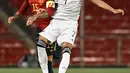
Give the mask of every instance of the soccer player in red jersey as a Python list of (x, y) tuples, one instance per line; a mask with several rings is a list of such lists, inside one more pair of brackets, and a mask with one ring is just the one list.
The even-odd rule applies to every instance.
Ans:
[[(38, 29), (37, 32), (38, 30), (37, 34), (38, 36), (38, 33), (42, 31), (47, 25), (48, 27), (48, 23), (49, 24), (51, 19), (52, 19), (51, 17), (53, 14), (55, 10), (55, 4), (53, 0), (24, 0), (24, 1), (21, 7), (16, 13), (15, 15), (8, 18), (8, 23), (11, 23), (17, 18), (24, 15), (27, 11), (30, 6), (31, 10), (31, 11), (33, 15), (27, 19), (34, 19), (32, 20), (36, 22), (33, 23), (35, 23)], [(53, 73), (52, 67), (53, 53), (55, 50), (55, 48), (56, 44), (51, 44), (53, 45), (48, 45), (47, 49), (48, 48), (47, 52), (48, 58), (48, 69), (49, 73)], [(27, 21), (27, 25), (30, 25), (34, 22), (29, 21)], [(40, 59), (39, 61), (41, 63), (42, 63)], [(44, 64), (39, 64), (42, 65)]]

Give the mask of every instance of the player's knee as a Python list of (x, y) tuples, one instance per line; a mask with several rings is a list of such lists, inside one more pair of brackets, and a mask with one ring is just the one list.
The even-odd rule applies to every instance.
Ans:
[(39, 40), (43, 40), (47, 45), (49, 43), (48, 39), (44, 38), (46, 37), (40, 36), (39, 35)]
[(47, 46), (47, 45), (44, 40), (38, 39), (37, 46), (46, 48)]
[(37, 46), (44, 47), (44, 48), (48, 46), (47, 45), (49, 42), (47, 39), (41, 36), (38, 38), (37, 45)]
[(72, 49), (72, 44), (67, 42), (63, 42), (61, 46), (62, 48), (67, 47), (71, 49)]
[(63, 48), (62, 53), (63, 55), (63, 53), (67, 53), (71, 54), (71, 49), (70, 48), (66, 46), (66, 47)]

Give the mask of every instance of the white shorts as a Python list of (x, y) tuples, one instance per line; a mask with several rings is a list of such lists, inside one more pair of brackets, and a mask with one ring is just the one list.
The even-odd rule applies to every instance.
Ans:
[(77, 34), (78, 22), (77, 21), (73, 21), (59, 20), (53, 19), (50, 23), (43, 31), (39, 33), (40, 35), (46, 38), (52, 43), (56, 41), (57, 41), (57, 42), (60, 47), (62, 43), (65, 42), (71, 43), (73, 46), (75, 39), (75, 38)]

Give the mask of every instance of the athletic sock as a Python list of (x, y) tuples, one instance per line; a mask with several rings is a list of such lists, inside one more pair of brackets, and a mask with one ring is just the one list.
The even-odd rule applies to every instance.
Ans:
[(65, 73), (69, 65), (70, 59), (70, 54), (68, 52), (64, 52), (62, 55), (62, 59), (59, 67), (59, 72), (57, 73)]
[(38, 59), (43, 73), (48, 73), (48, 59), (46, 51), (46, 43), (45, 45), (44, 41), (39, 40), (37, 44), (38, 55)]
[(52, 62), (50, 61), (48, 61), (48, 69), (49, 73), (54, 73), (52, 67)]

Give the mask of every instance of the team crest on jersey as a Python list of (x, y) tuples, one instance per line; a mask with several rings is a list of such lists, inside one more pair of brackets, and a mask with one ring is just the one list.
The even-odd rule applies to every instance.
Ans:
[(55, 8), (55, 4), (54, 1), (47, 1), (46, 4), (46, 8), (51, 7)]

